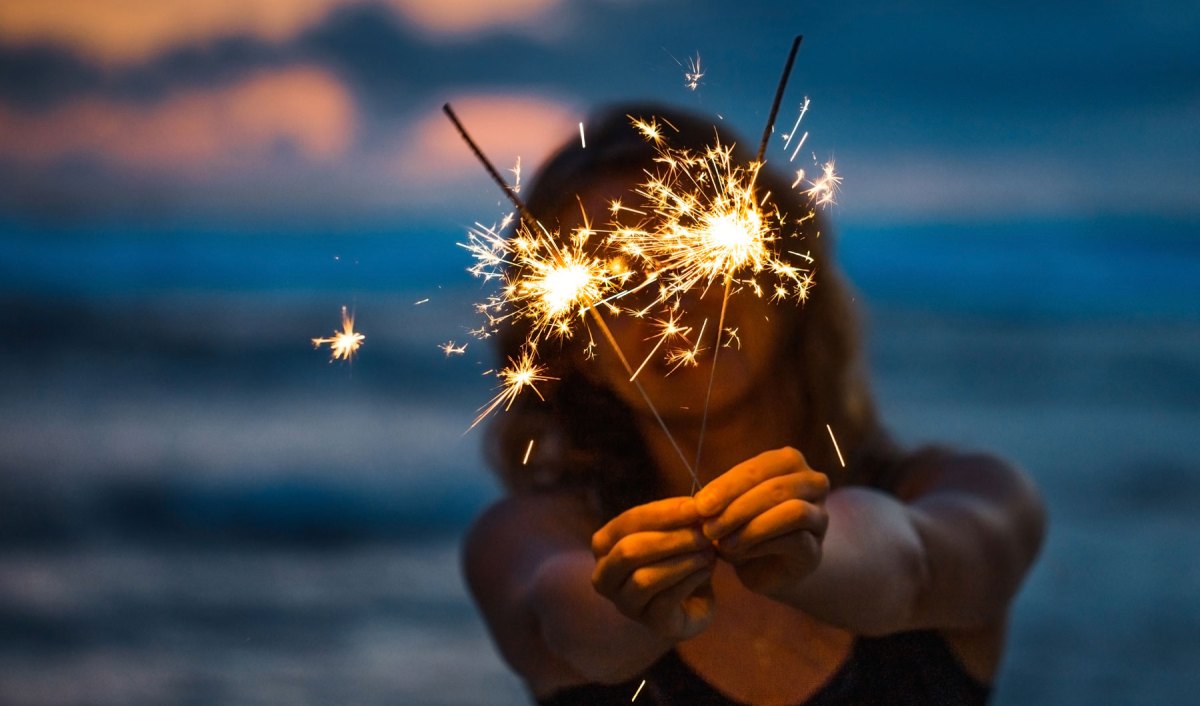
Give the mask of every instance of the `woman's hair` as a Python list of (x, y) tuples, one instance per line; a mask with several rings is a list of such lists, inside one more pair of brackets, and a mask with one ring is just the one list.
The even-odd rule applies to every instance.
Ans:
[[(797, 265), (814, 271), (815, 283), (803, 305), (779, 304), (780, 314), (771, 318), (783, 330), (771, 373), (799, 421), (791, 444), (802, 451), (813, 468), (826, 472), (835, 486), (851, 483), (887, 487), (898, 453), (879, 423), (862, 367), (857, 321), (848, 287), (833, 260), (830, 234), (822, 233), (820, 216), (803, 221), (799, 240), (783, 250), (807, 250), (813, 263), (795, 257)], [(579, 368), (588, 363), (567, 344), (560, 351), (555, 344), (539, 346), (539, 354), (558, 381), (540, 389), (542, 396), (524, 394), (490, 423), (489, 459), (510, 492), (527, 492), (546, 489), (579, 491), (602, 517), (606, 519), (630, 507), (661, 497), (659, 477), (637, 425), (636, 416), (610, 389), (596, 383)], [(640, 184), (655, 167), (656, 149), (631, 125), (631, 118), (665, 122), (664, 136), (671, 147), (702, 151), (718, 138), (723, 146), (735, 142), (710, 122), (691, 114), (654, 105), (626, 105), (603, 110), (588, 120), (588, 146), (571, 139), (546, 163), (525, 195), (528, 210), (553, 232), (560, 215), (577, 206), (577, 196), (614, 178)], [(781, 212), (794, 218), (810, 212), (808, 200), (792, 188), (789, 180), (764, 167), (755, 184), (760, 194), (770, 192)], [(530, 330), (519, 324), (503, 327), (496, 338), (501, 361), (518, 356)], [(825, 425), (834, 430), (848, 466), (843, 470)], [(745, 165), (754, 158), (743, 145), (734, 148), (734, 159)], [(531, 439), (535, 442), (534, 453), (525, 461)]]

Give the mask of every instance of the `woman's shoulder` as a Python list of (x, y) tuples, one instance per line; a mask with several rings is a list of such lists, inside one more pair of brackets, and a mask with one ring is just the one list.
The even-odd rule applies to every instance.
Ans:
[(1040, 504), (1039, 493), (1031, 477), (1017, 464), (991, 452), (959, 449), (944, 445), (926, 445), (903, 455), (893, 469), (889, 491), (902, 500), (911, 500), (934, 490), (980, 491), (986, 494), (1032, 504)]
[(496, 594), (497, 587), (531, 573), (547, 555), (581, 548), (590, 548), (591, 535), (599, 525), (584, 499), (577, 494), (563, 491), (511, 493), (498, 499), (483, 510), (467, 530), (461, 548), (463, 573), (471, 590), (481, 602)]

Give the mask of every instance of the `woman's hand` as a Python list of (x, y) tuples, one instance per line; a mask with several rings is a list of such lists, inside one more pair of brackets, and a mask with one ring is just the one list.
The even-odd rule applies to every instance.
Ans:
[(800, 452), (790, 447), (766, 452), (739, 464), (712, 481), (695, 495), (695, 507), (703, 518), (702, 532), (715, 545), (720, 557), (730, 562), (744, 585), (753, 591), (777, 598), (813, 572), (821, 561), (823, 537), (829, 522), (824, 503), (829, 491), (829, 481), (825, 475), (811, 469)]
[(592, 579), (595, 589), (611, 601), (626, 616), (645, 625), (658, 636), (675, 641), (687, 639), (701, 633), (710, 623), (712, 612), (711, 574), (716, 555), (711, 542), (700, 530), (701, 517), (692, 498), (677, 497), (660, 500), (631, 508), (612, 520), (593, 535), (592, 548), (597, 562)]

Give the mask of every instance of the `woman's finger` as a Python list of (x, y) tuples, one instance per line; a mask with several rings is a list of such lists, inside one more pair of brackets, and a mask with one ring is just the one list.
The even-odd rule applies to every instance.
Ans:
[(765, 452), (739, 464), (715, 479), (697, 493), (695, 497), (696, 510), (704, 517), (713, 517), (719, 514), (736, 498), (755, 486), (772, 477), (806, 470), (810, 470), (802, 454), (794, 448), (787, 447)]
[(794, 498), (814, 503), (822, 503), (829, 493), (829, 481), (825, 475), (814, 471), (806, 471), (769, 478), (731, 501), (721, 514), (703, 523), (703, 533), (710, 539), (717, 540), (729, 534), (774, 507)]
[(710, 565), (686, 577), (674, 586), (651, 599), (644, 610), (642, 621), (658, 634), (680, 640), (693, 637), (703, 631), (711, 621), (713, 608), (713, 596), (711, 585), (712, 570)]
[(712, 543), (694, 526), (666, 531), (640, 532), (626, 536), (617, 542), (607, 554), (598, 559), (593, 576), (593, 583), (601, 593), (607, 595), (616, 591), (617, 587), (634, 571), (640, 567), (658, 562), (673, 556), (710, 549)]
[(628, 616), (640, 619), (648, 603), (658, 595), (672, 588), (697, 571), (710, 570), (715, 560), (715, 552), (708, 550), (678, 556), (635, 569), (617, 589), (612, 598), (615, 604)]
[(809, 533), (820, 544), (828, 525), (828, 513), (821, 506), (797, 499), (791, 499), (768, 510), (747, 523), (740, 529), (717, 542), (717, 548), (722, 556), (734, 562), (754, 556), (761, 556), (771, 552), (770, 546), (763, 546), (771, 540), (798, 532)]
[(633, 533), (651, 530), (666, 530), (683, 527), (697, 523), (700, 519), (693, 498), (687, 497), (674, 497), (655, 501), (634, 507), (622, 513), (595, 532), (592, 538), (592, 549), (597, 558), (607, 555), (622, 538)]

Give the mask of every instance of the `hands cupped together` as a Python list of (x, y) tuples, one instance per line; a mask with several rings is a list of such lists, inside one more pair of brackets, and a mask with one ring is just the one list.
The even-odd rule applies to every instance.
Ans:
[(787, 448), (766, 452), (735, 466), (702, 489), (694, 498), (669, 498), (634, 507), (619, 515), (594, 534), (592, 548), (597, 561), (592, 581), (597, 591), (613, 602), (623, 614), (643, 624), (660, 636), (674, 640), (687, 639), (704, 630), (712, 616), (711, 576), (717, 556), (733, 565), (742, 583), (750, 589), (773, 597), (803, 579), (819, 565), (822, 543), (828, 520), (823, 504), (830, 488), (826, 475), (812, 470), (798, 451)]
[(592, 548), (597, 561), (592, 580), (597, 591), (612, 601), (624, 615), (644, 624), (660, 636), (674, 640), (687, 639), (704, 630), (711, 618), (712, 596), (710, 581), (716, 553), (710, 541), (700, 530), (701, 519), (693, 499), (676, 497), (661, 500), (634, 507), (613, 519), (593, 535)]
[(773, 597), (802, 580), (819, 565), (828, 516), (823, 504), (830, 490), (827, 475), (810, 469), (801, 452), (789, 447), (765, 452), (736, 466), (707, 485), (695, 495), (697, 511), (702, 515), (702, 531), (713, 543), (720, 557), (733, 565), (742, 583), (749, 589)]

